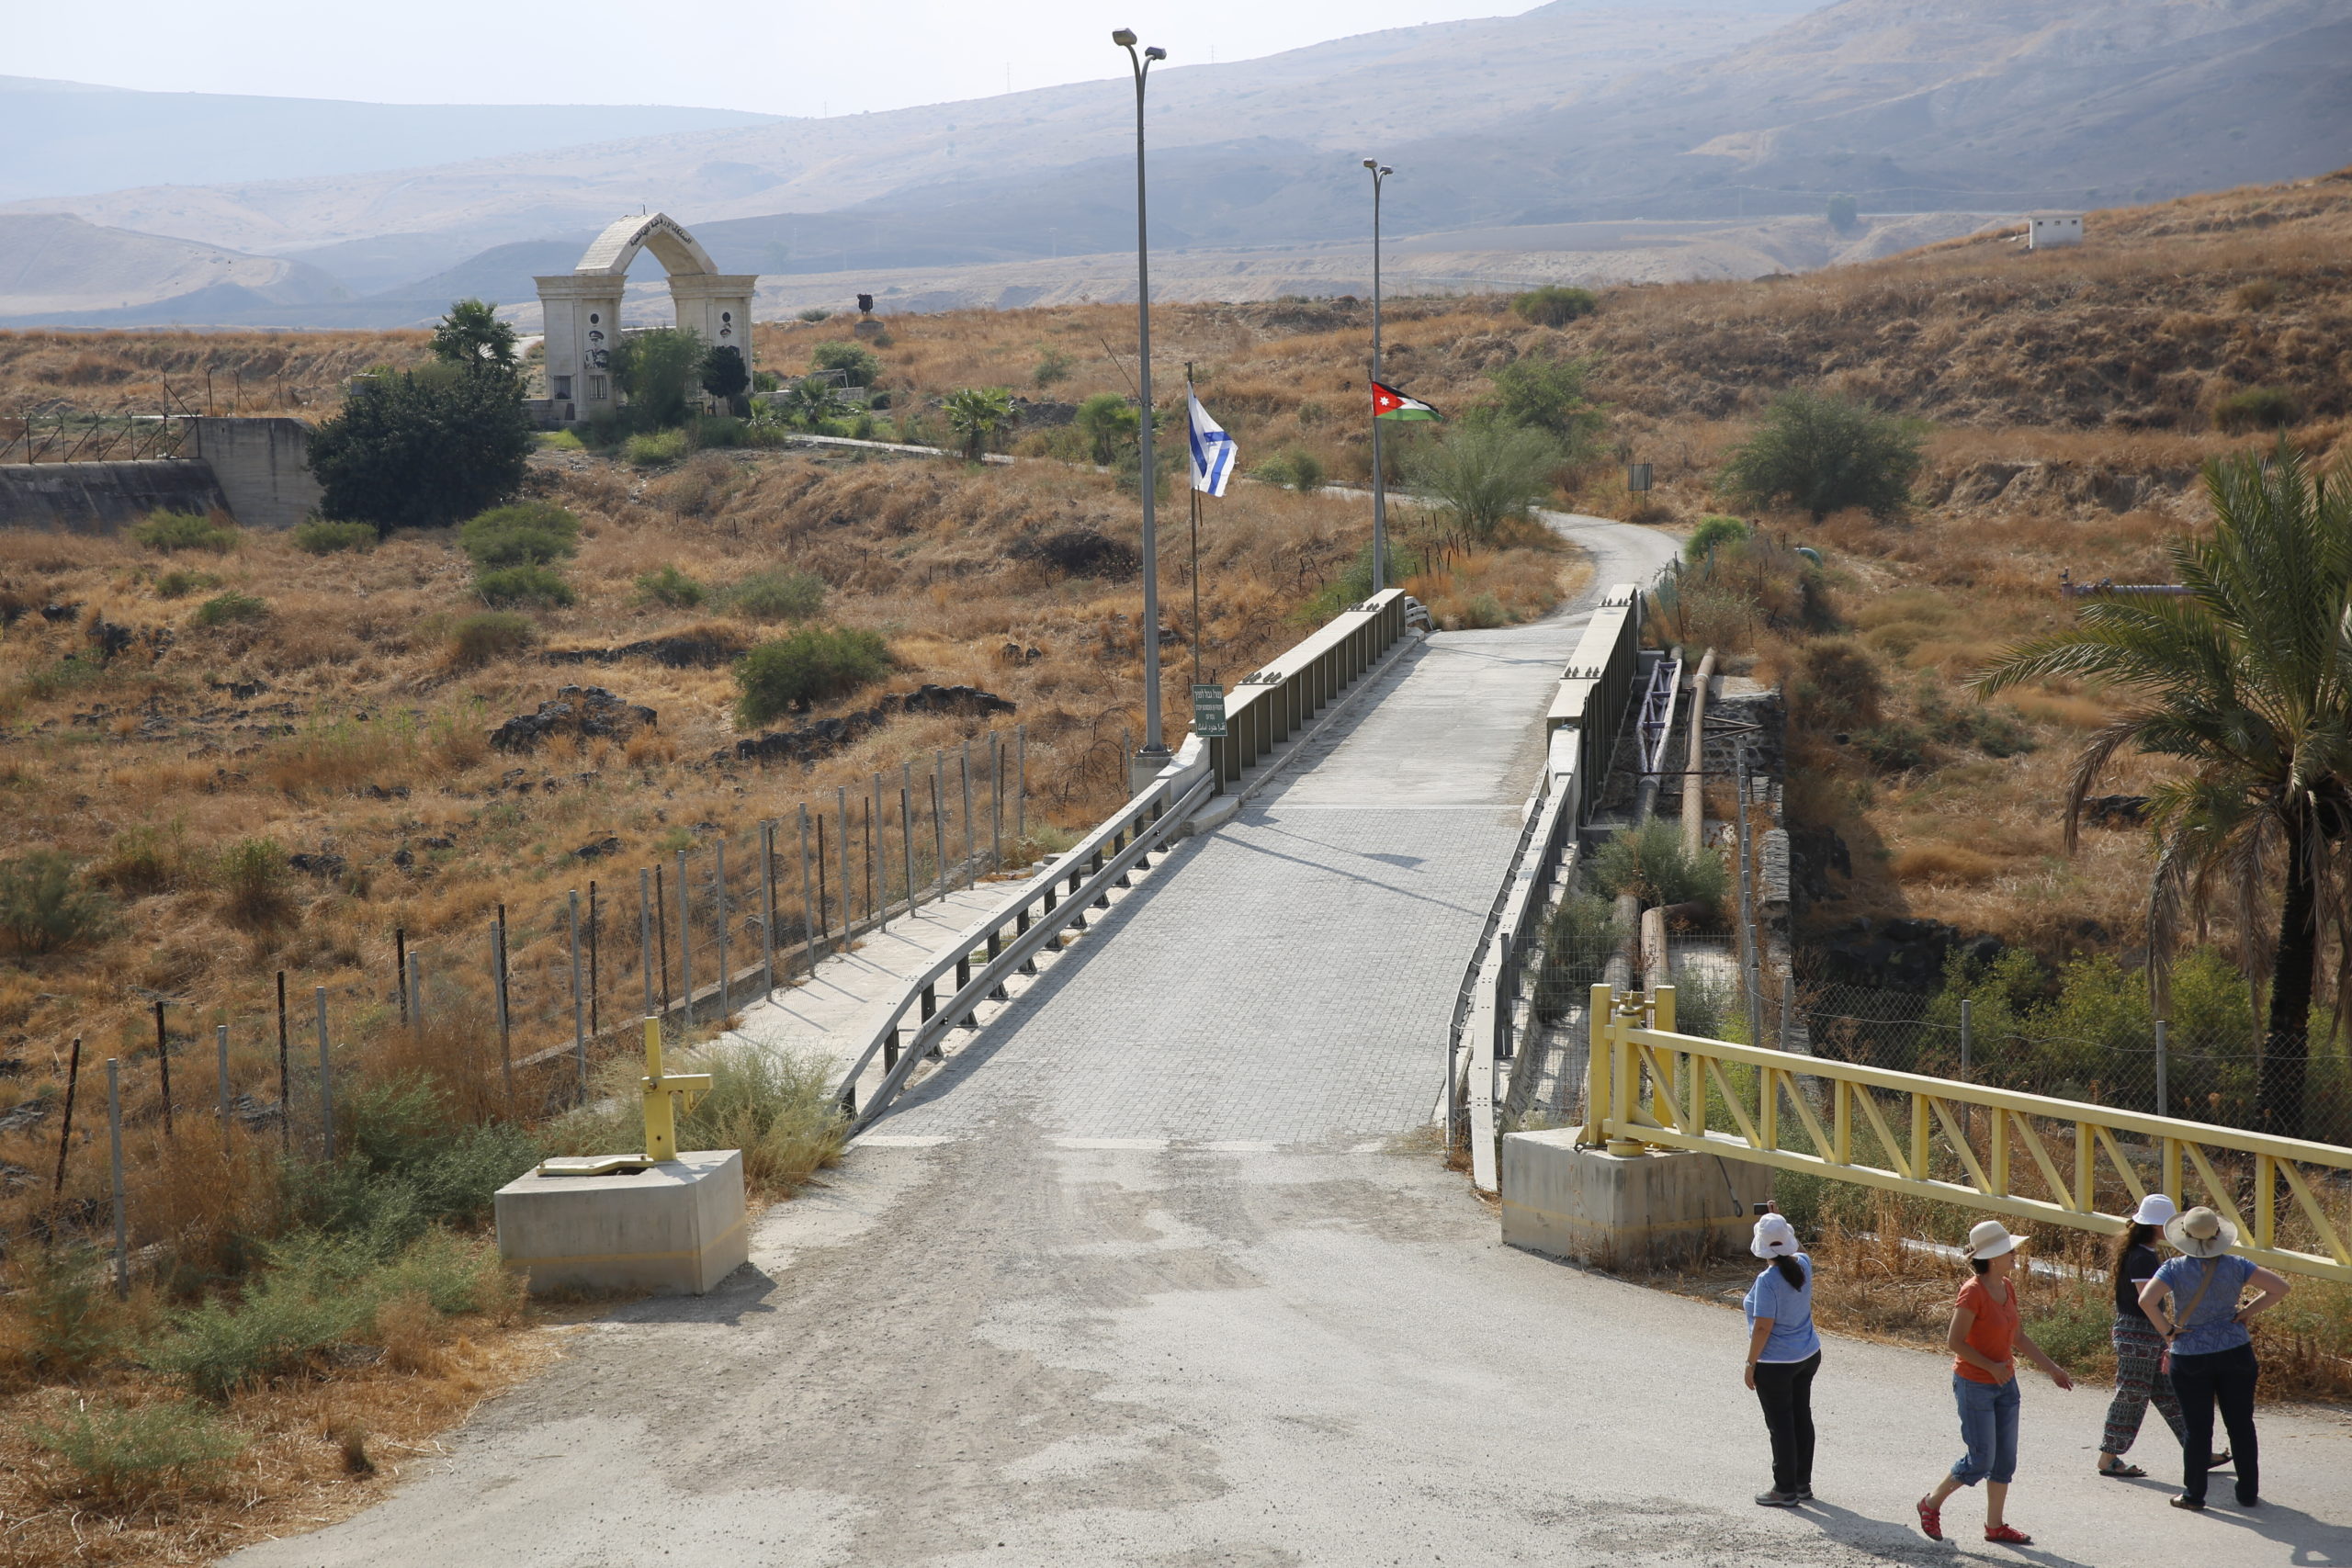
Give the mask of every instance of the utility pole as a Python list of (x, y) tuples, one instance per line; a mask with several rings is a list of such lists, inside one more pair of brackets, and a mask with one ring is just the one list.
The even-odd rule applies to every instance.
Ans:
[(1142, 750), (1130, 760), (1130, 794), (1138, 774), (1147, 779), (1157, 775), (1170, 760), (1162, 737), (1159, 628), (1155, 511), (1154, 406), (1151, 376), (1145, 124), (1146, 86), (1150, 64), (1167, 59), (1166, 50), (1153, 46), (1137, 52), (1136, 32), (1122, 28), (1112, 34), (1114, 43), (1129, 52), (1135, 85), (1137, 208), (1137, 248), (1141, 490), (1142, 514), (1141, 543), (1143, 582), (1142, 632), (1145, 671), (1145, 739)]
[[(1382, 344), (1381, 200), (1383, 183), (1394, 171), (1373, 158), (1365, 158), (1362, 164), (1373, 175), (1373, 344), (1370, 379), (1380, 379)], [(1383, 455), (1383, 427), (1377, 416), (1372, 420), (1373, 451), (1374, 523), (1372, 588), (1375, 595), (1386, 589), (1385, 464)]]

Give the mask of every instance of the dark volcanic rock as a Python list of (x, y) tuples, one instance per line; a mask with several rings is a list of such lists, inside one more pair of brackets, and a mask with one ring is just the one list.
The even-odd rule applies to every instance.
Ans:
[(1948, 960), (1955, 952), (1971, 964), (1990, 964), (2004, 952), (2004, 943), (1987, 933), (1970, 937), (1955, 927), (1940, 921), (1910, 918), (1879, 919), (1866, 917), (1815, 937), (1806, 944), (1817, 979), (1853, 986), (1928, 992), (1940, 980)]
[(2105, 828), (2127, 828), (2143, 825), (2147, 819), (2149, 798), (2142, 795), (2111, 795), (2086, 797), (2082, 806), (2081, 820), (2084, 825)]
[(743, 643), (725, 637), (684, 635), (651, 638), (610, 649), (548, 649), (542, 655), (547, 662), (558, 664), (606, 664), (641, 659), (668, 668), (716, 668), (728, 664), (746, 650)]
[(341, 876), (348, 867), (345, 858), (331, 852), (322, 851), (317, 853), (294, 853), (288, 857), (288, 863), (293, 869), (314, 875), (332, 878)]
[(559, 730), (569, 730), (582, 736), (622, 738), (659, 721), (654, 708), (627, 703), (606, 688), (566, 686), (560, 689), (554, 701), (541, 704), (534, 714), (514, 716), (489, 733), (492, 745), (505, 751), (527, 751)]
[(617, 854), (622, 848), (622, 840), (617, 837), (609, 835), (577, 847), (572, 852), (575, 857), (586, 862), (590, 862)]
[(738, 759), (763, 762), (784, 761), (812, 762), (839, 751), (866, 733), (900, 713), (943, 713), (979, 716), (1016, 712), (1013, 702), (975, 687), (926, 684), (910, 693), (886, 697), (872, 707), (846, 716), (817, 721), (792, 730), (771, 733), (737, 741), (733, 754)]

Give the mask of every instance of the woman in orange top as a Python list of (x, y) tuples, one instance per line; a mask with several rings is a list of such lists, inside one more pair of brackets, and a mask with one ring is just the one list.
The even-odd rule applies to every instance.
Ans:
[(2062, 1390), (2072, 1390), (2073, 1381), (2021, 1327), (2014, 1280), (2018, 1241), (1999, 1222), (1987, 1220), (1973, 1227), (1966, 1250), (1974, 1276), (1961, 1290), (1947, 1340), (1955, 1357), (1953, 1384), (1967, 1452), (1930, 1494), (1916, 1505), (1921, 1529), (1930, 1540), (1943, 1540), (1939, 1508), (1955, 1489), (1987, 1481), (1986, 1541), (2018, 1545), (2030, 1544), (2030, 1537), (2004, 1522), (2005, 1497), (2015, 1470), (2020, 1402), (2013, 1356), (2021, 1351)]

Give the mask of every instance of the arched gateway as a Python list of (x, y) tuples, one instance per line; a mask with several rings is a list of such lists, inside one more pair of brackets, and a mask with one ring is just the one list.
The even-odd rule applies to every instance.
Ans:
[(543, 312), (544, 351), (548, 391), (557, 417), (567, 423), (612, 412), (618, 401), (610, 373), (610, 350), (618, 343), (622, 299), (628, 269), (641, 249), (650, 251), (667, 273), (679, 326), (694, 330), (706, 344), (735, 346), (741, 354), (748, 372), (752, 360), (752, 300), (758, 275), (719, 275), (706, 251), (684, 227), (662, 213), (624, 217), (608, 227), (588, 247), (571, 273), (535, 277)]

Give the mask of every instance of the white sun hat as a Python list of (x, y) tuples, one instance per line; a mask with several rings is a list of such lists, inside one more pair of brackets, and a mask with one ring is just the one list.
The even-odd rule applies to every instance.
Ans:
[(1779, 1213), (1769, 1213), (1757, 1220), (1751, 1243), (1751, 1251), (1756, 1257), (1768, 1258), (1794, 1255), (1801, 1251), (1800, 1244), (1788, 1220)]
[(2237, 1244), (2237, 1229), (2211, 1208), (2200, 1206), (2189, 1210), (2165, 1224), (2165, 1235), (2169, 1244), (2187, 1256), (2202, 1258), (2221, 1256)]
[(2018, 1241), (1998, 1220), (1985, 1220), (1972, 1228), (1964, 1253), (1971, 1259), (1989, 1258), (2009, 1253), (2019, 1245)]
[(2135, 1224), (2163, 1227), (2174, 1219), (2179, 1212), (2174, 1201), (2163, 1192), (2150, 1193), (2141, 1201), (2131, 1219)]

